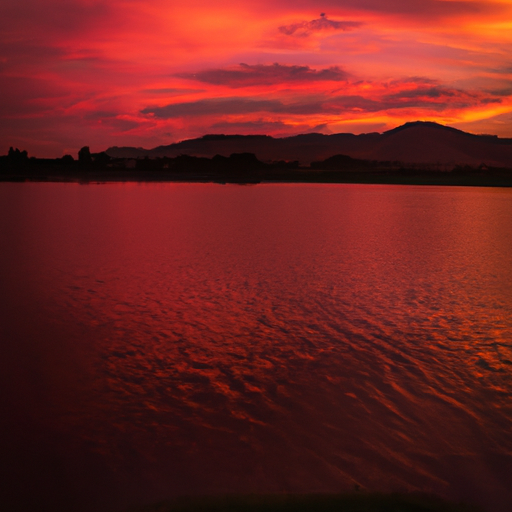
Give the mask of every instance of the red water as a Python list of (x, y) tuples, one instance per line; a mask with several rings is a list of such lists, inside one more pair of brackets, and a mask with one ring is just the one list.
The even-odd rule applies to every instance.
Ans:
[(491, 512), (512, 511), (512, 191), (501, 189), (336, 185), (261, 185), (248, 187), (192, 184), (110, 185), (41, 184), (0, 184), (1, 281), (0, 346), (1, 463), (5, 510), (115, 511), (177, 495), (235, 492), (337, 492), (360, 487), (371, 490), (432, 492), (453, 500), (474, 503)]

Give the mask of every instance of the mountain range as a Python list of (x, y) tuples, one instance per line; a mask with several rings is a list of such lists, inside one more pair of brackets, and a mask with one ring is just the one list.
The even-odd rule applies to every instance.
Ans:
[(512, 167), (512, 139), (488, 135), (476, 135), (432, 122), (417, 121), (408, 123), (383, 133), (370, 133), (357, 135), (348, 133), (326, 135), (318, 133), (311, 133), (281, 138), (276, 138), (266, 135), (209, 135), (151, 149), (128, 147), (109, 147), (105, 152), (110, 156), (116, 158), (144, 158), (175, 157), (181, 155), (187, 155), (211, 158), (216, 155), (228, 156), (234, 153), (253, 153), (261, 161), (268, 162), (281, 160), (298, 161), (302, 166), (340, 154), (347, 155), (353, 158), (378, 161), (397, 161), (407, 164), (425, 164), (442, 166), (465, 165), (478, 166), (482, 164), (498, 167)]

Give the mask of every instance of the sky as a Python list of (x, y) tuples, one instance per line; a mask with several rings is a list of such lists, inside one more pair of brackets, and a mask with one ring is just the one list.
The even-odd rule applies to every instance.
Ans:
[(78, 150), (87, 144), (95, 153), (116, 145), (150, 148), (212, 133), (267, 134), (279, 137), (302, 133), (381, 132), (414, 120), (434, 121), (468, 131), (512, 137), (512, 4), (511, 0), (216, 0), (2, 0), (0, 7), (0, 154), (6, 154), (10, 146), (29, 151), (29, 156), (54, 157), (70, 154), (76, 158)]

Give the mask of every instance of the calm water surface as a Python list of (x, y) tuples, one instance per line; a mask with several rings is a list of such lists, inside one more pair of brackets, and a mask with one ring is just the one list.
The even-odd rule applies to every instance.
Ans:
[(433, 492), (447, 498), (480, 504), (490, 512), (512, 511), (512, 190), (500, 189), (338, 185), (261, 185), (249, 187), (206, 184), (0, 184), (0, 301), (1, 462), (4, 510), (113, 511), (175, 495), (238, 492), (337, 492), (360, 487), (371, 490)]

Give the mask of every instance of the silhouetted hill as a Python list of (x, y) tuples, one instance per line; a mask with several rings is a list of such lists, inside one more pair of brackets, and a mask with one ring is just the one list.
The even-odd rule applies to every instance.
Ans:
[(297, 160), (303, 165), (309, 165), (311, 162), (325, 160), (335, 155), (342, 154), (358, 159), (385, 161), (399, 161), (405, 164), (435, 164), (441, 166), (468, 165), (477, 166), (483, 163), (489, 166), (508, 167), (512, 166), (512, 139), (501, 139), (495, 136), (470, 134), (457, 129), (430, 122), (417, 121), (408, 123), (383, 133), (373, 133), (357, 135), (346, 133), (327, 135), (313, 133), (281, 138), (275, 138), (265, 135), (234, 135), (214, 134), (148, 150), (129, 147), (111, 147), (105, 152), (110, 156), (116, 158), (142, 158), (175, 157), (183, 154), (211, 158), (216, 155), (228, 156), (234, 153), (254, 153), (259, 160), (266, 162), (281, 160)]
[(427, 121), (414, 121), (412, 122), (408, 122), (393, 129), (387, 131), (385, 134), (391, 134), (418, 127), (426, 127), (435, 129), (461, 133), (463, 134), (467, 132), (451, 127), (445, 126), (435, 122)]

